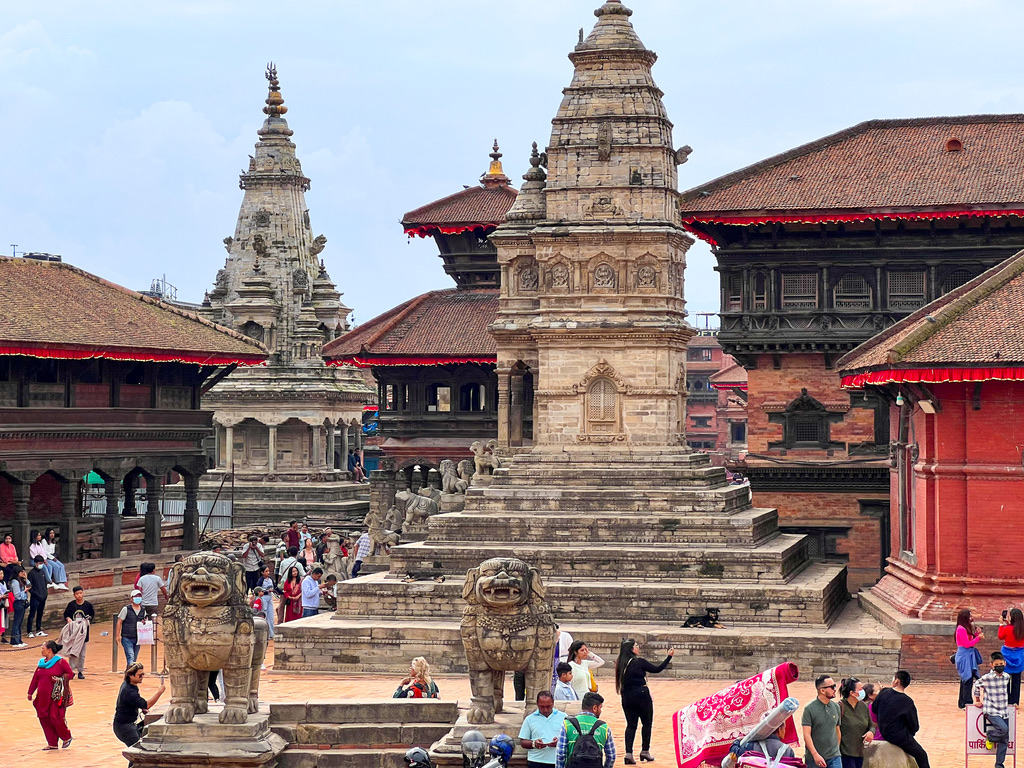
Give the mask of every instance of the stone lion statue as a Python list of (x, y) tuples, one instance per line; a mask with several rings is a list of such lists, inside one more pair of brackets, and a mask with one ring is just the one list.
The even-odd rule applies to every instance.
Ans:
[(396, 503), (402, 504), (405, 511), (405, 517), (403, 525), (403, 531), (410, 526), (424, 525), (430, 516), (439, 513), (439, 502), (429, 495), (422, 495), (423, 488), (420, 493), (413, 493), (408, 490), (399, 491), (395, 495)]
[(471, 686), (472, 704), (467, 716), (471, 724), (493, 723), (495, 714), (502, 711), (505, 672), (526, 671), (526, 702), (535, 701), (537, 693), (550, 687), (554, 657), (554, 621), (544, 600), (545, 589), (537, 569), (514, 557), (490, 558), (467, 572), (462, 595), (467, 604), (461, 623), (461, 634), (467, 659)]
[(378, 511), (371, 509), (363, 520), (372, 543), (370, 557), (379, 554), (388, 554), (390, 547), (398, 545), (400, 538), (400, 533), (385, 527), (385, 516)]
[(322, 234), (314, 238), (313, 242), (309, 249), (310, 254), (315, 257), (323, 251), (326, 245), (327, 238)]
[(446, 459), (440, 462), (439, 470), (441, 475), (442, 492), (446, 494), (464, 494), (468, 488), (469, 482), (461, 477), (462, 463), (461, 461), (458, 466), (454, 461)]
[(268, 625), (263, 617), (256, 617), (246, 602), (246, 587), (243, 565), (223, 555), (211, 552), (198, 552), (172, 566), (169, 580), (172, 586), (163, 614), (165, 626), (165, 654), (171, 682), (171, 699), (164, 717), (168, 724), (191, 723), (195, 714), (207, 713), (207, 684), (210, 671), (223, 670), (225, 706), (219, 717), (220, 724), (241, 724), (246, 722), (248, 714), (257, 712), (260, 671), (268, 644)]
[(338, 577), (339, 581), (347, 579), (347, 565), (345, 556), (342, 553), (340, 536), (333, 533), (328, 536), (328, 548), (324, 555), (323, 560), (325, 571), (325, 577), (332, 574)]
[(481, 441), (475, 441), (470, 445), (470, 449), (474, 454), (475, 474), (484, 475), (492, 474), (498, 465), (493, 453), (488, 451), (486, 445)]

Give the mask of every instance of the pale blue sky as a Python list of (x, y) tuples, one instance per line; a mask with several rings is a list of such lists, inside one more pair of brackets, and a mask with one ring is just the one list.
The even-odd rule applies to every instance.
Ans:
[[(307, 196), (314, 230), (329, 237), (324, 258), (359, 323), (424, 290), (450, 286), (431, 241), (408, 241), (398, 224), (403, 212), (474, 183), (486, 169), (491, 140), (498, 137), (508, 175), (520, 182), (532, 140), (544, 145), (572, 65), (566, 58), (582, 25), (589, 32), (598, 0), (462, 0), (350, 2), (308, 1), (104, 2), (7, 0), (0, 23), (0, 117), (4, 128), (5, 166), (0, 194), (0, 251), (49, 251), (115, 282), (140, 290), (164, 272), (184, 300), (199, 300), (224, 262), (223, 237), (232, 233), (242, 195), (236, 183), (261, 126), (267, 60), (276, 61), (300, 159), (313, 185)], [(675, 128), (675, 142), (695, 149), (679, 170), (683, 190), (786, 149), (871, 118), (1024, 112), (1024, 70), (1019, 55), (1024, 3), (1011, 1), (851, 0), (844, 2), (629, 0), (638, 36), (660, 56), (654, 72)], [(691, 312), (718, 310), (718, 292), (710, 252), (702, 243), (691, 248), (686, 292)]]

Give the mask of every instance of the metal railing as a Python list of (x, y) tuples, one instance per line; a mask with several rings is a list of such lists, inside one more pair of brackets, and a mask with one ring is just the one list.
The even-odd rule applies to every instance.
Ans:
[[(199, 513), (199, 529), (209, 531), (223, 530), (232, 527), (232, 512), (230, 500), (224, 499), (214, 503), (207, 500), (198, 500), (197, 505)], [(162, 521), (172, 523), (183, 522), (185, 499), (163, 499), (160, 503)], [(105, 497), (87, 497), (83, 506), (83, 517), (95, 518), (104, 516), (106, 508)], [(136, 516), (141, 517), (145, 515), (147, 504), (143, 501), (136, 504)], [(119, 515), (124, 513), (124, 498), (118, 502)]]

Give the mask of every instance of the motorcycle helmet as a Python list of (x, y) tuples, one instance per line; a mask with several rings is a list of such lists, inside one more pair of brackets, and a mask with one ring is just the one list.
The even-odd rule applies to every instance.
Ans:
[(480, 731), (470, 730), (463, 735), (461, 741), (461, 750), (463, 757), (463, 764), (464, 768), (478, 768), (483, 765), (486, 759), (487, 749), (487, 740)]
[(408, 750), (404, 756), (404, 760), (409, 768), (433, 768), (433, 765), (426, 750), (420, 747), (415, 747)]
[(489, 754), (493, 757), (499, 758), (503, 765), (507, 766), (513, 754), (515, 746), (513, 739), (505, 734), (498, 734), (491, 739), (489, 749)]

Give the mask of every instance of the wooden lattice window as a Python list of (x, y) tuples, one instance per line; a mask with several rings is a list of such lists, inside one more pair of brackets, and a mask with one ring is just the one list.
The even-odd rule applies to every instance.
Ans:
[(618, 402), (618, 394), (614, 382), (605, 378), (597, 378), (587, 388), (587, 419), (591, 432), (611, 432), (615, 431)]
[(765, 273), (757, 272), (754, 277), (753, 306), (753, 310), (767, 310), (767, 279)]
[(943, 281), (941, 289), (943, 294), (947, 293), (963, 285), (972, 279), (973, 275), (970, 270), (964, 269), (958, 269), (949, 273)]
[(724, 303), (726, 311), (742, 311), (742, 275), (736, 274), (724, 275)]
[(900, 270), (888, 272), (888, 309), (915, 309), (925, 304), (925, 273), (921, 271)]
[(836, 309), (870, 309), (872, 304), (872, 294), (871, 287), (862, 275), (854, 274), (844, 274), (834, 286), (834, 305)]
[(782, 275), (782, 290), (781, 305), (783, 309), (813, 309), (818, 307), (818, 273), (794, 273)]

